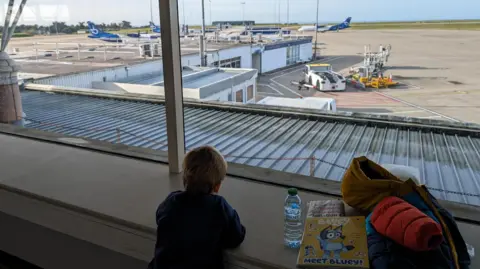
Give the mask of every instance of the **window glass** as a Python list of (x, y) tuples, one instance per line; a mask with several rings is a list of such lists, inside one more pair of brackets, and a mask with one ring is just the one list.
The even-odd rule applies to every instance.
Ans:
[(247, 101), (249, 101), (253, 99), (254, 97), (254, 87), (255, 86), (251, 85), (247, 87)]
[(243, 103), (243, 92), (244, 92), (242, 88), (241, 90), (237, 91), (235, 95), (236, 95), (236, 100), (234, 101), (241, 103)]
[[(182, 84), (185, 128), (200, 132), (185, 136), (187, 149), (206, 143), (218, 146), (232, 156), (241, 156), (227, 160), (296, 173), (339, 182), (352, 158), (365, 155), (376, 162), (408, 165), (420, 171), (421, 182), (436, 190), (432, 193), (441, 199), (476, 205), (480, 203), (480, 142), (477, 129), (480, 122), (480, 93), (477, 80), (480, 52), (477, 48), (480, 40), (479, 1), (468, 0), (444, 1), (439, 5), (429, 0), (398, 2), (390, 8), (382, 8), (381, 0), (369, 0), (361, 7), (311, 0), (292, 1), (276, 0), (241, 1), (225, 0), (204, 1), (203, 14), (201, 0), (177, 0), (178, 11), (179, 41)], [(163, 40), (160, 35), (169, 25), (160, 25), (159, 0), (82, 0), (29, 0), (5, 51), (20, 67), (20, 75), (31, 81), (21, 93), (24, 127), (162, 151), (167, 151), (165, 112), (165, 75), (162, 45), (173, 40)], [(219, 119), (218, 104), (210, 106), (207, 101), (248, 103), (277, 99), (284, 106), (302, 99), (320, 101), (327, 97), (332, 103), (330, 118), (309, 118), (302, 122), (292, 122), (298, 114), (285, 113), (281, 121), (266, 128), (267, 124), (277, 122), (275, 118), (263, 120), (251, 111), (236, 109), (224, 125), (218, 126), (214, 121)], [(251, 144), (269, 146), (234, 151), (235, 136), (254, 140)], [(0, 28), (3, 28), (8, 1), (0, 3)], [(244, 128), (237, 128), (237, 111), (245, 116)], [(197, 102), (206, 102), (205, 109), (196, 109)], [(0, 114), (20, 107), (11, 107), (1, 109)], [(5, 97), (0, 89), (0, 100), (10, 100), (10, 95)], [(256, 32), (251, 43), (249, 31)], [(252, 129), (259, 132), (248, 137)], [(282, 128), (280, 132), (264, 133)], [(305, 75), (301, 70), (313, 70)], [(60, 94), (51, 94), (51, 88)]]

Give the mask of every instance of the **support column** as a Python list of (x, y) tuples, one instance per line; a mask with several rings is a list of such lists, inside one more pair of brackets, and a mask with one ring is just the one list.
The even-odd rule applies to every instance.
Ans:
[(182, 163), (185, 153), (184, 128), (183, 101), (182, 69), (181, 60), (179, 30), (179, 24), (177, 0), (159, 0), (161, 31), (162, 51), (165, 95), (166, 116), (168, 145), (168, 151), (169, 169), (171, 173), (180, 173), (182, 170)]
[(19, 67), (9, 56), (5, 51), (10, 40), (14, 32), (27, 0), (22, 0), (19, 6), (14, 19), (11, 25), (10, 24), (14, 4), (14, 0), (9, 0), (0, 45), (0, 123), (5, 123), (23, 125), (23, 111), (17, 74)]
[(5, 123), (22, 125), (23, 121), (22, 117), (23, 113), (22, 105), (19, 87), (18, 82), (17, 74), (19, 67), (9, 56), (6, 52), (0, 52), (0, 123)]

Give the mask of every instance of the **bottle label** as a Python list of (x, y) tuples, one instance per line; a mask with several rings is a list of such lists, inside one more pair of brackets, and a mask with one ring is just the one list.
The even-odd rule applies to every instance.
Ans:
[(285, 218), (286, 220), (295, 221), (299, 221), (301, 217), (301, 211), (299, 205), (295, 203), (291, 204), (290, 203), (290, 207), (286, 207), (285, 210)]

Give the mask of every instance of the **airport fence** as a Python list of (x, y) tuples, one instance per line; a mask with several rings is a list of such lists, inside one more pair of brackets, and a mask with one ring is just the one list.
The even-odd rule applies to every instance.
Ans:
[(98, 70), (89, 71), (69, 74), (36, 79), (31, 83), (38, 84), (79, 88), (92, 88), (95, 81), (111, 82), (114, 81), (126, 81), (152, 73), (152, 69), (159, 73), (163, 72), (162, 60), (157, 60), (140, 63), (137, 63), (126, 66), (124, 65), (106, 68)]
[[(110, 44), (86, 43), (71, 43), (49, 42), (35, 42), (33, 45), (33, 50), (36, 61), (38, 61), (43, 57), (54, 57), (58, 60), (63, 59), (75, 58), (77, 61), (88, 60), (94, 60), (100, 58), (104, 61), (114, 60), (118, 60), (126, 57), (131, 58), (152, 58), (159, 57), (161, 53), (161, 43), (157, 42), (117, 43)], [(19, 52), (14, 49), (14, 53)]]

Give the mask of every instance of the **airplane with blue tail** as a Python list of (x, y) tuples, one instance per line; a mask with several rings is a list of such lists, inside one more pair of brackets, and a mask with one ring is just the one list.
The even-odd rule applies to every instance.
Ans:
[(338, 31), (350, 28), (350, 25), (352, 17), (348, 17), (345, 21), (339, 24), (333, 25), (320, 25), (314, 26), (316, 25), (310, 26), (303, 26), (297, 30), (300, 32), (309, 31), (316, 31), (324, 33), (324, 32), (331, 31)]
[[(156, 33), (161, 34), (161, 27), (156, 25), (155, 23), (151, 21), (150, 24), (150, 28), (152, 32)], [(189, 33), (188, 25), (181, 25), (179, 35), (180, 33), (180, 37), (183, 37)]]
[(121, 43), (126, 40), (132, 39), (143, 40), (147, 40), (156, 39), (160, 37), (161, 36), (157, 34), (151, 35), (153, 34), (134, 33), (130, 33), (126, 36), (105, 32), (101, 29), (96, 26), (94, 22), (88, 21), (88, 25), (90, 33), (88, 37), (93, 39), (97, 39), (108, 42)]
[(161, 29), (160, 26), (155, 25), (151, 20), (150, 25), (150, 30), (151, 28), (152, 32), (157, 33), (161, 33)]
[(105, 32), (97, 27), (93, 22), (89, 21), (87, 22), (90, 33), (88, 37), (93, 39), (97, 39), (108, 42), (120, 43), (122, 42), (122, 38), (118, 34), (114, 34), (106, 32)]
[(133, 33), (127, 34), (128, 37), (142, 39), (155, 39), (160, 38), (160, 36), (161, 30), (159, 26), (157, 26), (152, 22), (150, 22), (150, 28), (154, 34), (140, 33)]

